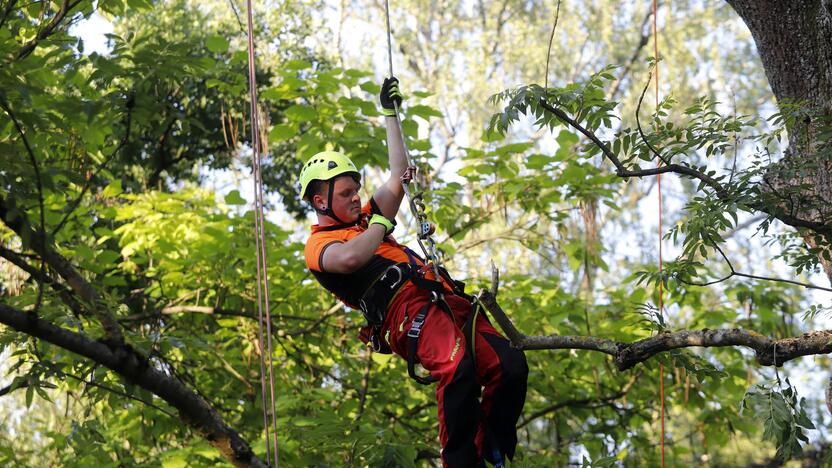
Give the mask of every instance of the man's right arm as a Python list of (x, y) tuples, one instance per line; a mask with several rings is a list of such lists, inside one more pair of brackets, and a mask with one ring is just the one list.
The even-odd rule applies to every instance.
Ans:
[(385, 227), (380, 224), (370, 224), (366, 231), (344, 243), (334, 243), (325, 248), (321, 260), (320, 267), (322, 271), (334, 273), (352, 273), (366, 264), (372, 257), (383, 240), (386, 233)]

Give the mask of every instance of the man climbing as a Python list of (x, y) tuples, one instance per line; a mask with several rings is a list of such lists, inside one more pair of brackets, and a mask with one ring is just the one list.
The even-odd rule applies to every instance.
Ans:
[[(316, 154), (303, 167), (301, 174), (301, 194), (315, 209), (318, 219), (304, 248), (307, 265), (319, 283), (351, 308), (361, 309), (368, 323), (364, 340), (372, 341), (375, 351), (394, 352), (408, 361), (408, 372), (420, 383), (438, 382), (436, 392), (443, 465), (450, 468), (484, 466), (483, 459), (502, 467), (505, 458), (513, 459), (517, 442), (515, 426), (524, 405), (528, 370), (524, 353), (513, 348), (485, 318), (473, 310), (471, 300), (452, 279), (443, 273), (437, 279), (430, 267), (410, 249), (397, 243), (391, 235), (404, 193), (402, 185), (411, 175), (395, 109), (402, 101), (397, 78), (388, 78), (383, 81), (380, 99), (386, 125), (390, 177), (362, 207), (360, 196), (360, 174), (349, 158), (342, 153), (329, 151)], [(420, 363), (430, 374), (427, 378), (416, 376), (414, 362)]]

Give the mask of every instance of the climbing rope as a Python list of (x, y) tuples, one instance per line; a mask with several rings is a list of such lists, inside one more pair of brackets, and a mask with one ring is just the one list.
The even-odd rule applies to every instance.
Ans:
[[(663, 269), (663, 247), (662, 243), (663, 219), (661, 181), (661, 174), (657, 174), (658, 210), (658, 235), (659, 279), (658, 286), (659, 314), (663, 316), (663, 281), (662, 277)], [(657, 0), (652, 0), (652, 34), (654, 42), (655, 72), (655, 102), (657, 116), (659, 111), (659, 50), (657, 28)], [(665, 464), (665, 400), (664, 377), (664, 367), (661, 362), (659, 365), (659, 385), (661, 430), (660, 435), (661, 457), (661, 467), (664, 468)], [(658, 162), (658, 167), (661, 167), (661, 158)]]
[[(407, 198), (412, 214), (417, 225), (417, 240), (423, 253), (430, 260), (436, 280), (440, 278), (441, 259), (437, 245), (432, 235), (435, 231), (435, 226), (429, 221), (425, 212), (424, 193), (416, 177), (417, 167), (412, 163), (407, 146), (401, 121), (398, 105), (394, 100), (395, 115), (399, 128), (407, 165), (406, 173), (401, 178), (403, 190)], [(389, 0), (385, 0), (385, 7), (389, 72), (390, 77), (394, 76), (392, 54), (392, 36), (390, 23)], [(414, 192), (410, 191), (409, 183), (413, 182)]]
[[(250, 101), (250, 110), (253, 176), (254, 180), (256, 256), (257, 266), (257, 305), (259, 324), (259, 355), (261, 386), (261, 397), (266, 445), (267, 465), (279, 467), (279, 455), (277, 435), (275, 384), (274, 386), (271, 320), (269, 301), (269, 295), (263, 209), (264, 204), (263, 187), (261, 171), (261, 148), (255, 63), (252, 10), (251, 0), (246, 0), (247, 12), (248, 62)], [(263, 353), (268, 354), (268, 372), (271, 421), (269, 419), (266, 403), (266, 360)], [(270, 438), (272, 446), (270, 449)]]

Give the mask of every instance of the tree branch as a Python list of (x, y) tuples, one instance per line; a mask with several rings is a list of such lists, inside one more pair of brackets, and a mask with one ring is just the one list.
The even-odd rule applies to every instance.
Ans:
[(27, 263), (21, 255), (0, 245), (0, 257), (4, 258), (39, 281), (50, 286), (55, 291), (61, 299), (73, 312), (78, 318), (82, 315), (88, 316), (91, 315), (75, 297), (70, 289), (55, 280), (40, 270)]
[(13, 11), (16, 5), (17, 1), (18, 0), (10, 0), (8, 4), (4, 7), (2, 18), (0, 18), (0, 28), (1, 30), (3, 26), (8, 18), (9, 14)]
[[(625, 76), (629, 73), (641, 52), (642, 49), (648, 44), (651, 33), (649, 28), (645, 28), (652, 14), (652, 9), (649, 9), (643, 20), (640, 27), (640, 37), (635, 49), (628, 63), (622, 70), (618, 77), (612, 90), (609, 95), (610, 99), (614, 99), (618, 92)], [(657, 2), (657, 8), (661, 6), (661, 2)]]
[(688, 285), (704, 287), (725, 281), (735, 276), (764, 281), (781, 282), (803, 287), (809, 289), (815, 289), (832, 292), (832, 288), (828, 288), (812, 284), (781, 278), (756, 275), (739, 272), (735, 270), (733, 265), (719, 245), (709, 239), (712, 247), (719, 253), (726, 263), (730, 270), (729, 274), (721, 278), (703, 283), (689, 282), (677, 276), (676, 278), (681, 282)]
[(541, 409), (533, 413), (518, 423), (516, 428), (520, 429), (539, 418), (563, 408), (572, 407), (585, 407), (594, 403), (604, 403), (608, 404), (624, 396), (627, 392), (620, 391), (613, 394), (601, 397), (593, 397), (582, 399), (572, 399), (559, 402)]
[(87, 381), (78, 376), (61, 371), (57, 369), (54, 369), (61, 375), (68, 377), (85, 384), (86, 385), (95, 387), (125, 398), (139, 402), (164, 414), (172, 418), (176, 418), (177, 416), (153, 403), (145, 400), (112, 387), (95, 382), (91, 380)]
[(67, 259), (56, 252), (46, 243), (45, 233), (33, 231), (22, 217), (11, 217), (4, 198), (0, 196), (0, 219), (26, 242), (28, 241), (28, 247), (34, 251), (55, 271), (63, 278), (86, 305), (93, 315), (100, 321), (106, 336), (111, 342), (120, 344), (124, 341), (121, 327), (110, 312), (103, 307), (101, 297), (95, 288), (83, 278)]
[(15, 55), (13, 60), (18, 60), (24, 58), (33, 52), (40, 42), (54, 33), (63, 20), (74, 8), (80, 4), (82, 0), (77, 0), (71, 3), (67, 0), (63, 0), (58, 11), (55, 15), (45, 27), (39, 31), (35, 38), (29, 41), (21, 47)]
[(356, 427), (358, 426), (359, 422), (363, 415), (368, 394), (371, 373), (373, 361), (372, 357), (373, 353), (372, 348), (366, 348), (367, 355), (365, 371), (363, 374), (362, 379), (361, 387), (358, 392), (359, 400), (359, 405), (357, 410), (357, 414), (354, 420)]
[(742, 346), (755, 350), (757, 362), (764, 366), (781, 366), (786, 362), (803, 356), (832, 353), (832, 330), (811, 331), (797, 337), (774, 339), (765, 336), (755, 331), (742, 329), (690, 330), (662, 333), (658, 335), (631, 343), (627, 343), (591, 336), (568, 336), (564, 335), (528, 336), (519, 332), (488, 290), (482, 290), (479, 295), (479, 299), (503, 330), (514, 348), (529, 350), (552, 349), (583, 349), (601, 352), (612, 356), (619, 371), (627, 370), (657, 354), (675, 349), (690, 347), (723, 347)]
[[(207, 306), (184, 305), (182, 306), (175, 306), (165, 307), (158, 311), (154, 312), (135, 314), (124, 317), (119, 321), (126, 322), (140, 321), (147, 319), (158, 318), (162, 315), (174, 315), (184, 313), (189, 313), (239, 317), (256, 321), (260, 319), (254, 314), (240, 311), (223, 309)], [(343, 306), (340, 302), (336, 302), (332, 307), (325, 311), (316, 319), (311, 318), (287, 315), (280, 315), (280, 318), (314, 322), (307, 327), (302, 329), (285, 331), (285, 335), (294, 336), (308, 333), (316, 329), (330, 318), (343, 310)], [(272, 324), (276, 324), (277, 317), (272, 316)]]
[(133, 383), (149, 391), (164, 400), (179, 411), (179, 416), (183, 422), (197, 431), (236, 466), (249, 466), (266, 467), (265, 463), (255, 456), (248, 443), (234, 430), (228, 426), (210, 404), (179, 380), (148, 365), (148, 361), (128, 346), (107, 344), (93, 340), (82, 334), (64, 329), (0, 302), (0, 322), (13, 328), (18, 331), (43, 340), (89, 359), (112, 370)]
[[(640, 110), (647, 90), (652, 80), (652, 72), (650, 72), (647, 81), (639, 98), (635, 113), (637, 129), (642, 140), (651, 152), (663, 162), (666, 166), (670, 164), (669, 160), (664, 158), (664, 157), (649, 141), (643, 131), (640, 121)], [(657, 115), (660, 109), (656, 109)]]
[[(730, 192), (715, 179), (690, 167), (678, 164), (669, 164), (664, 166), (636, 171), (627, 169), (624, 165), (605, 143), (600, 140), (595, 133), (584, 127), (564, 112), (541, 99), (539, 103), (543, 108), (555, 115), (559, 119), (581, 133), (588, 138), (601, 150), (603, 154), (616, 168), (616, 175), (623, 178), (652, 176), (667, 173), (674, 173), (692, 178), (700, 181), (705, 185), (713, 189), (720, 200), (730, 200)], [(820, 234), (832, 237), (832, 226), (822, 223), (805, 220), (783, 212), (775, 211), (761, 203), (756, 203), (748, 205), (751, 209), (765, 213), (792, 227), (809, 229)]]

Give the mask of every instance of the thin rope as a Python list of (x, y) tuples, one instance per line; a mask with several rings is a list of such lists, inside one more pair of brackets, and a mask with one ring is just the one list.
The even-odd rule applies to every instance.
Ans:
[[(255, 206), (255, 227), (257, 270), (257, 304), (259, 323), (259, 352), (261, 387), (261, 401), (263, 408), (264, 429), (266, 440), (267, 464), (272, 467), (272, 453), (275, 467), (279, 467), (279, 451), (277, 435), (276, 410), (271, 322), (265, 240), (263, 205), (264, 196), (261, 169), (261, 148), (255, 62), (253, 31), (253, 17), (251, 0), (246, 0), (247, 14), (247, 23), (251, 135)], [(265, 351), (268, 355), (268, 370), (271, 422), (269, 420), (266, 405), (266, 363), (263, 355)], [(270, 447), (270, 438), (273, 445), (273, 451)], [(264, 341), (264, 327), (267, 337)]]
[[(661, 174), (657, 174), (658, 210), (658, 240), (659, 274), (658, 290), (659, 302), (659, 314), (663, 317), (663, 245), (662, 241), (663, 223), (663, 218), (661, 182)], [(655, 71), (656, 78), (655, 83), (655, 95), (656, 115), (658, 118), (659, 112), (659, 50), (657, 28), (657, 0), (652, 0), (652, 33), (654, 45)], [(661, 467), (665, 468), (665, 400), (664, 377), (664, 366), (660, 362), (659, 369), (660, 417), (661, 421), (660, 441), (661, 451)], [(656, 164), (661, 168), (661, 160)], [(657, 130), (658, 123), (654, 122)]]

